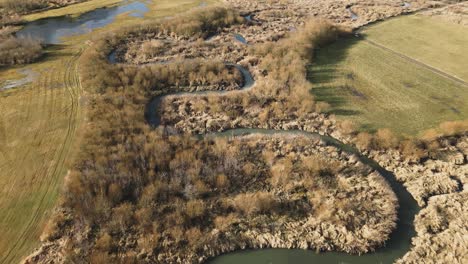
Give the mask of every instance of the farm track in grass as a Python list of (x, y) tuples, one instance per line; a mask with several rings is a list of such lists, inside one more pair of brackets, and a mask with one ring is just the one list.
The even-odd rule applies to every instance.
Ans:
[[(0, 228), (5, 235), (0, 243), (1, 258), (0, 263), (16, 263), (36, 246), (33, 241), (37, 241), (48, 214), (53, 207), (65, 172), (65, 166), (80, 119), (79, 103), (78, 99), (81, 91), (81, 87), (77, 71), (78, 61), (81, 51), (71, 56), (64, 55), (51, 61), (55, 64), (45, 62), (46, 66), (39, 77), (31, 87), (13, 91), (5, 97), (1, 98), (3, 107), (16, 107), (8, 112), (4, 108), (0, 113), (9, 113), (6, 118), (10, 122), (1, 120), (0, 131), (1, 141), (10, 143), (6, 150), (6, 159), (0, 166), (2, 168), (0, 186), (3, 196), (0, 201), (3, 211), (0, 215)], [(20, 142), (23, 135), (30, 141), (24, 145), (11, 143), (18, 135)], [(5, 121), (9, 130), (17, 130), (9, 134), (5, 128)], [(65, 52), (73, 52), (72, 49)]]
[(410, 57), (398, 52), (391, 49), (383, 45), (371, 40), (367, 39), (365, 41), (375, 46), (390, 52), (396, 55), (413, 63), (426, 68), (437, 74), (453, 81), (457, 82), (466, 86), (468, 86), (468, 83), (461, 79), (455, 76), (449, 74), (445, 72), (426, 64)]

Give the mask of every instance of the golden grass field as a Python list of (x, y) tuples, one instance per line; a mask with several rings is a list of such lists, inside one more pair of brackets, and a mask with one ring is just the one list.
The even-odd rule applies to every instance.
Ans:
[[(86, 40), (107, 30), (115, 29), (125, 25), (140, 23), (140, 19), (123, 14), (105, 28), (94, 31), (90, 34), (67, 38), (63, 45), (59, 45), (48, 48), (44, 59), (34, 64), (10, 68), (0, 68), (0, 87), (5, 81), (22, 78), (21, 70), (29, 69), (38, 74), (34, 82), (11, 90), (0, 91), (0, 213), (0, 232), (3, 236), (0, 240), (0, 264), (17, 263), (39, 245), (39, 237), (48, 217), (56, 202), (63, 180), (72, 161), (73, 151), (77, 146), (76, 137), (79, 126), (84, 116), (80, 95), (86, 87), (82, 88), (77, 74), (78, 60)], [(217, 1), (185, 0), (161, 0), (153, 3), (145, 17), (146, 21), (176, 14), (200, 5), (201, 1), (211, 5)], [(32, 20), (60, 14), (82, 13), (84, 9), (75, 9), (72, 6), (37, 14), (27, 19)], [(89, 5), (86, 10), (92, 10)]]
[(80, 87), (77, 73), (77, 60), (79, 56), (79, 50), (66, 49), (50, 51), (54, 55), (42, 62), (30, 67), (40, 74), (34, 83), (23, 88), (0, 93), (0, 130), (0, 142), (2, 149), (0, 156), (0, 189), (2, 193), (0, 201), (0, 229), (3, 237), (0, 241), (1, 263), (12, 263), (17, 262), (19, 257), (35, 246), (48, 212), (53, 206), (56, 200), (61, 182), (66, 172), (65, 164), (70, 153), (75, 133), (80, 121), (79, 99)]
[(31, 14), (23, 17), (27, 21), (32, 21), (45, 18), (56, 17), (67, 15), (71, 15), (76, 16), (83, 13), (99, 8), (106, 7), (110, 7), (118, 4), (124, 0), (92, 0), (72, 5), (57, 9), (53, 9), (43, 12)]
[(332, 107), (331, 112), (342, 118), (354, 120), (365, 130), (374, 130), (378, 128), (387, 127), (401, 134), (416, 135), (422, 131), (436, 126), (443, 121), (464, 119), (468, 118), (468, 68), (466, 64), (468, 57), (466, 45), (468, 41), (468, 28), (422, 15), (410, 15), (375, 24), (363, 30), (362, 37), (340, 41), (319, 51), (314, 64), (310, 69), (310, 79), (313, 84), (312, 92), (318, 100), (329, 102)]

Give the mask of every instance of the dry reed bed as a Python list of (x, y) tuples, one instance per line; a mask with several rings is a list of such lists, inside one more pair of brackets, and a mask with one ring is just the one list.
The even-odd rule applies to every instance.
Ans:
[[(311, 247), (326, 250), (341, 250), (351, 252), (364, 252), (381, 244), (394, 226), (395, 200), (380, 176), (363, 177), (343, 186), (360, 189), (354, 196), (360, 199), (354, 203), (363, 214), (363, 218), (348, 217), (347, 213), (323, 214), (320, 223), (330, 222), (330, 232), (310, 232), (304, 239), (302, 233), (274, 216), (285, 215), (295, 223), (303, 223), (293, 214), (308, 210), (303, 202), (296, 203), (299, 194), (310, 198), (306, 187), (318, 188), (317, 184), (325, 184), (333, 196), (319, 196), (314, 205), (326, 197), (344, 199), (325, 206), (324, 213), (346, 207), (353, 196), (339, 195), (341, 188), (334, 179), (341, 173), (326, 168), (336, 168), (314, 158), (312, 164), (320, 164), (318, 171), (302, 166), (293, 173), (286, 173), (289, 164), (302, 163), (304, 153), (318, 151), (327, 161), (348, 160), (341, 168), (353, 175), (376, 175), (358, 165), (347, 164), (354, 159), (336, 150), (321, 149), (320, 144), (301, 144), (296, 146), (283, 138), (277, 139), (281, 144), (275, 148), (270, 145), (275, 141), (257, 138), (210, 141), (197, 141), (181, 136), (169, 136), (150, 129), (141, 114), (149, 98), (171, 90), (171, 79), (152, 80), (150, 74), (143, 74), (135, 67), (106, 65), (107, 55), (123, 36), (128, 36), (137, 43), (151, 42), (152, 33), (161, 31), (157, 27), (145, 26), (136, 31), (125, 30), (104, 42), (98, 42), (83, 58), (88, 87), (96, 88), (90, 94), (90, 121), (87, 140), (78, 163), (68, 180), (63, 207), (49, 227), (44, 239), (49, 241), (30, 261), (44, 262), (52, 258), (105, 262), (112, 261), (117, 256), (125, 261), (200, 262), (207, 257), (238, 248), (271, 246), (292, 247)], [(257, 84), (248, 96), (240, 94), (228, 97), (197, 97), (198, 107), (190, 97), (168, 97), (162, 109), (163, 124), (173, 126), (178, 130), (194, 133), (223, 130), (234, 127), (265, 127), (279, 129), (298, 129), (328, 134), (359, 145), (363, 138), (325, 114), (313, 113), (327, 107), (316, 103), (309, 95), (304, 67), (314, 48), (335, 38), (339, 32), (336, 28), (322, 23), (308, 25), (300, 36), (273, 44), (265, 43), (249, 50), (244, 62), (256, 73)], [(246, 25), (224, 24), (218, 28), (204, 28), (205, 22), (173, 29), (179, 33), (194, 29), (199, 38), (206, 38), (213, 30), (224, 38), (222, 28), (233, 26), (225, 34), (241, 31)], [(379, 148), (392, 148), (396, 155), (406, 156), (385, 132), (370, 140)], [(225, 187), (233, 199), (226, 207), (206, 207), (205, 202), (220, 205), (211, 194)], [(204, 232), (219, 243), (213, 248), (195, 243)], [(232, 232), (207, 232), (217, 225), (221, 228), (238, 228), (244, 236), (238, 237)], [(309, 186), (303, 172), (315, 175), (335, 175), (325, 181), (315, 178)], [(423, 199), (441, 190), (426, 189), (412, 194)], [(266, 157), (256, 153), (260, 145), (277, 153)], [(260, 42), (286, 36), (284, 31), (264, 36)], [(388, 220), (386, 224), (367, 232), (377, 220), (373, 216)], [(379, 203), (378, 210), (366, 207), (359, 202), (367, 200)], [(285, 5), (279, 4), (278, 12), (258, 14), (259, 17), (276, 17)], [(280, 229), (261, 226), (272, 221), (279, 221)], [(330, 235), (336, 239), (328, 245), (317, 242)], [(292, 175), (294, 184), (285, 186), (284, 175)], [(357, 194), (373, 185), (368, 197)], [(232, 169), (223, 170), (221, 174), (216, 171), (226, 166), (238, 166), (238, 170)], [(175, 205), (157, 206), (169, 200), (177, 201)], [(220, 208), (222, 217), (216, 222), (216, 208)], [(348, 233), (359, 218), (356, 233)], [(243, 114), (242, 124), (236, 124), (235, 117)], [(202, 221), (208, 212), (214, 221)], [(153, 217), (163, 217), (163, 221), (146, 221)], [(373, 150), (374, 156), (378, 159), (384, 153)], [(310, 230), (320, 230), (311, 220)], [(441, 185), (442, 193), (453, 189), (450, 184), (448, 189)], [(292, 18), (298, 25), (304, 24), (304, 20)], [(247, 14), (258, 9), (240, 9)], [(273, 19), (279, 24), (289, 18)], [(294, 238), (286, 241), (284, 234), (288, 234)], [(250, 202), (236, 205), (236, 200)], [(264, 212), (275, 212), (269, 218)], [(234, 186), (235, 196), (228, 191)], [(162, 52), (156, 44), (156, 54)], [(444, 135), (437, 140), (444, 140), (449, 135)], [(152, 60), (149, 56), (138, 61)], [(464, 133), (455, 136), (465, 139)], [(66, 249), (80, 249), (74, 253)], [(434, 149), (445, 149), (443, 144)], [(239, 147), (239, 152), (228, 150)], [(339, 226), (347, 221), (345, 229)], [(224, 146), (221, 150), (211, 146)], [(235, 222), (242, 225), (229, 226)], [(200, 164), (208, 165), (204, 170)]]
[[(89, 107), (87, 134), (74, 169), (68, 176), (62, 206), (44, 234), (43, 240), (48, 242), (28, 261), (41, 263), (55, 257), (62, 261), (68, 260), (100, 263), (112, 261), (118, 257), (130, 261), (198, 263), (211, 256), (245, 247), (290, 247), (311, 248), (359, 253), (370, 251), (383, 244), (395, 226), (397, 205), (395, 196), (381, 176), (349, 154), (327, 146), (316, 139), (297, 137), (250, 137), (238, 139), (208, 139), (200, 141), (181, 135), (170, 135), (153, 130), (146, 124), (142, 114), (148, 100), (174, 86), (175, 79), (162, 77), (152, 71), (163, 68), (156, 65), (142, 68), (124, 65), (108, 65), (106, 56), (118, 39), (95, 43), (82, 57), (82, 72), (85, 86), (95, 88), (88, 91)], [(312, 49), (307, 43), (319, 43), (335, 39), (339, 31), (334, 27), (320, 21), (308, 25), (311, 33), (295, 38), (295, 44), (302, 43), (293, 55), (302, 64), (299, 56), (306, 56)], [(301, 81), (305, 77), (291, 74), (289, 79), (270, 93), (285, 94), (287, 85)], [(274, 48), (272, 44), (263, 51), (267, 54)], [(179, 74), (184, 80), (183, 72), (174, 71), (172, 75)], [(287, 47), (281, 47), (279, 52), (284, 52)]]

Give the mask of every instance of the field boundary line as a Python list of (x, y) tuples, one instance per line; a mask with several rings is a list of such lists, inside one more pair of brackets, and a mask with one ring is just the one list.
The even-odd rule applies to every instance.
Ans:
[(402, 58), (413, 63), (423, 67), (441, 76), (468, 87), (468, 82), (464, 81), (464, 80), (452, 75), (434, 67), (424, 63), (418, 60), (401, 53), (387, 47), (372, 40), (365, 38), (364, 40), (368, 43), (374, 46), (389, 52)]

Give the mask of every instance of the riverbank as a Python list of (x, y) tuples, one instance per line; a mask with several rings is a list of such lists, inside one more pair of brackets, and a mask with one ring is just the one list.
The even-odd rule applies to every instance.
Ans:
[[(127, 254), (147, 261), (200, 262), (220, 253), (238, 248), (271, 246), (292, 247), (309, 247), (326, 250), (338, 250), (354, 253), (370, 252), (382, 244), (395, 226), (396, 199), (380, 174), (353, 159), (350, 154), (315, 141), (308, 143), (299, 143), (302, 139), (296, 138), (290, 142), (271, 140), (267, 138), (247, 138), (233, 141), (213, 139), (219, 147), (225, 144), (230, 148), (211, 148), (213, 143), (177, 136), (172, 143), (163, 141), (164, 134), (142, 126), (142, 101), (138, 98), (156, 93), (170, 85), (172, 79), (183, 82), (183, 75), (177, 78), (173, 75), (167, 80), (160, 74), (149, 74), (157, 70), (156, 65), (139, 68), (123, 65), (111, 65), (99, 58), (109, 49), (104, 44), (94, 43), (94, 53), (85, 54), (84, 76), (96, 75), (95, 69), (112, 71), (122, 69), (122, 74), (129, 74), (125, 79), (138, 81), (127, 84), (125, 91), (131, 89), (132, 93), (125, 94), (126, 108), (115, 112), (127, 121), (109, 126), (116, 138), (151, 137), (150, 141), (144, 140), (146, 147), (133, 145), (137, 148), (151, 149), (143, 159), (152, 159), (152, 155), (160, 156), (156, 150), (166, 149), (167, 161), (161, 157), (155, 160), (161, 171), (152, 178), (143, 179), (154, 173), (151, 165), (137, 182), (147, 183), (141, 187), (135, 185), (138, 196), (126, 202), (123, 194), (116, 196), (115, 206), (127, 214), (144, 213), (153, 226), (149, 229), (140, 222), (131, 221), (119, 227), (120, 232), (114, 234), (114, 223), (106, 221), (106, 216), (98, 212), (99, 204), (89, 204), (94, 207), (81, 211), (82, 199), (93, 193), (94, 176), (81, 178), (82, 172), (70, 172), (66, 204), (76, 211), (85, 213), (88, 221), (100, 223), (99, 233), (89, 233), (91, 241), (111, 236), (117, 236), (121, 244), (119, 248)], [(75, 234), (82, 234), (83, 229), (75, 230), (74, 222), (66, 224), (62, 220), (69, 219), (65, 213), (44, 238), (58, 242), (57, 237), (62, 237), (80, 248), (88, 244), (76, 240)], [(119, 109), (118, 101), (107, 101), (104, 96), (111, 88), (106, 85), (111, 79), (87, 78), (86, 86), (97, 88), (93, 113), (101, 112), (100, 107)], [(91, 247), (84, 250), (93, 254), (76, 256), (93, 260), (113, 259), (112, 248), (102, 248), (92, 242)], [(311, 38), (323, 29), (323, 36), (315, 36), (319, 42), (332, 37), (325, 37), (329, 31), (331, 35), (337, 34), (337, 28), (321, 23), (310, 27), (313, 31)], [(223, 17), (232, 13), (214, 9), (191, 17), (206, 17), (208, 13), (213, 16), (206, 23), (217, 21), (228, 21)], [(40, 251), (29, 259), (35, 262), (44, 261), (60, 247), (45, 246), (46, 251)], [(293, 159), (292, 164), (299, 164), (304, 154), (308, 163), (294, 169), (293, 175), (281, 169), (288, 161), (285, 155)], [(88, 149), (93, 149), (101, 144), (103, 137), (87, 140)], [(159, 188), (170, 190), (156, 200), (150, 199)], [(103, 176), (101, 184), (108, 186), (113, 184), (113, 177)], [(271, 149), (272, 155), (267, 159), (258, 153), (261, 149), (266, 150)], [(137, 256), (131, 246), (137, 240), (137, 248), (146, 252)], [(269, 163), (277, 161), (278, 172), (272, 172)], [(118, 166), (128, 166), (130, 172), (138, 168), (126, 162)], [(194, 171), (189, 178), (183, 176), (186, 171)], [(208, 239), (200, 239), (202, 234), (211, 234)], [(205, 169), (197, 171), (198, 164), (204, 164)], [(148, 84), (144, 76), (154, 76)], [(174, 21), (186, 21), (192, 23), (194, 19), (182, 19)], [(100, 147), (101, 151), (112, 150), (111, 146), (104, 148)], [(101, 123), (95, 116), (91, 115), (90, 119)], [(99, 157), (112, 157), (102, 152)], [(292, 185), (283, 177), (291, 177)], [(125, 191), (119, 185), (117, 193)], [(255, 234), (265, 233), (263, 239)], [(155, 201), (161, 206), (151, 206)], [(95, 135), (95, 131), (89, 130), (90, 135)], [(270, 236), (264, 228), (270, 228)], [(171, 206), (176, 200), (177, 208)], [(185, 28), (175, 23), (176, 28)], [(310, 206), (317, 209), (309, 212)], [(319, 193), (320, 186), (326, 188)], [(163, 173), (168, 164), (170, 169)], [(127, 134), (128, 128), (134, 132)], [(84, 212), (97, 212), (90, 215)], [(168, 219), (181, 219), (174, 222)], [(148, 191), (138, 192), (140, 188)], [(138, 226), (137, 232), (131, 230)], [(113, 209), (111, 214), (118, 213)], [(156, 77), (163, 80), (155, 81)]]
[[(125, 65), (108, 65), (107, 56), (116, 42), (94, 43), (83, 59), (87, 86), (94, 88), (85, 147), (75, 168), (68, 177), (62, 210), (58, 210), (44, 237), (45, 245), (29, 260), (33, 262), (45, 262), (49, 259), (75, 258), (98, 263), (114, 261), (117, 257), (144, 262), (203, 262), (207, 257), (244, 247), (287, 247), (364, 252), (372, 250), (386, 239), (394, 226), (396, 205), (394, 198), (380, 176), (375, 177), (349, 154), (318, 142), (303, 142), (301, 138), (271, 140), (271, 137), (197, 140), (178, 132), (205, 133), (212, 131), (225, 131), (232, 127), (267, 127), (282, 130), (310, 130), (351, 142), (352, 137), (333, 118), (317, 111), (326, 106), (317, 104), (307, 96), (303, 56), (308, 57), (315, 47), (307, 49), (309, 43), (322, 44), (320, 40), (333, 40), (336, 33), (332, 27), (322, 32), (334, 32), (328, 37), (305, 34), (278, 43), (255, 47), (248, 51), (249, 57), (234, 61), (253, 71), (256, 83), (251, 92), (240, 92), (232, 96), (175, 96), (164, 99), (165, 103), (155, 112), (162, 117), (161, 126), (155, 131), (147, 124), (142, 113), (150, 99), (169, 91), (164, 89), (174, 84), (174, 80), (162, 78), (157, 73), (162, 67), (129, 67)], [(288, 35), (291, 27), (280, 32), (262, 34), (263, 42)], [(285, 18), (270, 17), (265, 25), (284, 27)], [(242, 23), (227, 28), (234, 31), (251, 28)], [(79, 253), (65, 252), (64, 243), (77, 249)], [(262, 148), (272, 150), (273, 154), (264, 156), (257, 151)], [(300, 230), (304, 222), (296, 222), (305, 215), (308, 230)], [(283, 75), (279, 74), (285, 65), (296, 65)], [(340, 191), (359, 187), (351, 196)], [(199, 56), (211, 57), (210, 49), (206, 49)], [(297, 167), (289, 166), (288, 159), (293, 159), (292, 164), (310, 164)], [(292, 49), (288, 42), (301, 45), (299, 49)], [(410, 240), (412, 233), (408, 231), (402, 239)], [(225, 32), (216, 38), (222, 39), (231, 33)], [(342, 157), (351, 162), (340, 165)], [(255, 38), (246, 37), (248, 43), (255, 42)], [(143, 42), (150, 41), (148, 35), (143, 35)], [(179, 27), (182, 32), (193, 27)], [(303, 158), (315, 153), (317, 158)], [(388, 221), (381, 225), (380, 217)], [(100, 228), (90, 229), (90, 223)], [(242, 42), (239, 50), (247, 48)], [(367, 258), (355, 257), (357, 262)], [(215, 117), (217, 122), (207, 125)], [(365, 204), (379, 203), (374, 207)], [(220, 193), (228, 196), (219, 198)]]

